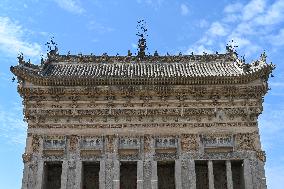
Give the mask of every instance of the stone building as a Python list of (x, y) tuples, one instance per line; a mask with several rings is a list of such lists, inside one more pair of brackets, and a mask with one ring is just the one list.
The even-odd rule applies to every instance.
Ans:
[(160, 56), (156, 51), (154, 55), (145, 55), (142, 49), (136, 57), (129, 52), (127, 56), (89, 55), (59, 55), (56, 48), (48, 52), (48, 58), (37, 65), (24, 61), (22, 55), (18, 56), (19, 64), (11, 67), (11, 71), (17, 76), (19, 93), (23, 99), (24, 113), (28, 126), (25, 154), (23, 154), (24, 168), (22, 189), (131, 189), (246, 189), (266, 189), (266, 180), (264, 171), (265, 155), (261, 148), (257, 118), (262, 112), (263, 97), (268, 90), (267, 80), (275, 65), (266, 63), (266, 54), (264, 52), (258, 60), (248, 64), (238, 58), (232, 47), (227, 46), (227, 53), (219, 54)]

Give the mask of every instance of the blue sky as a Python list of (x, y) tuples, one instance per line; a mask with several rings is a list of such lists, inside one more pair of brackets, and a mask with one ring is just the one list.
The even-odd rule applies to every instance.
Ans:
[(148, 42), (149, 52), (153, 53), (156, 49), (161, 54), (169, 53), (174, 54), (180, 52), (184, 54), (210, 52), (224, 52), (226, 43), (233, 39), (238, 46), (237, 50), (240, 55), (245, 55), (246, 60), (250, 61), (259, 57), (261, 52), (265, 49), (268, 56), (268, 61), (272, 61), (277, 67), (274, 73), (275, 77), (270, 79), (270, 85), (271, 89), (265, 97), (263, 114), (259, 118), (262, 144), (267, 154), (266, 172), (268, 188), (281, 189), (284, 178), (284, 128), (282, 124), (284, 120), (284, 74), (283, 69), (284, 51), (284, 0), (220, 0), (216, 1), (206, 0), (103, 0), (21, 0), (14, 1), (7, 0), (1, 0), (0, 5), (0, 141), (0, 188), (7, 189), (20, 189), (23, 166), (21, 156), (24, 151), (26, 132), (26, 124), (23, 120), (21, 100), (16, 90), (16, 83), (11, 82), (12, 75), (9, 70), (9, 66), (17, 64), (16, 56), (20, 51), (24, 53), (26, 59), (30, 59), (35, 63), (39, 63), (40, 55), (46, 53), (45, 43), (53, 36), (58, 44), (60, 53), (65, 54), (69, 51), (74, 54), (82, 53), (87, 54), (93, 53), (97, 55), (106, 52), (113, 55), (117, 53), (126, 55), (129, 48), (134, 54), (136, 50), (137, 39), (135, 35), (137, 20), (142, 19), (147, 20), (148, 34)]

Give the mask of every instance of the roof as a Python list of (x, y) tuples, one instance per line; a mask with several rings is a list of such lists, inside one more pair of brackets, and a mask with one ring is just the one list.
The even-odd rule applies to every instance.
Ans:
[(130, 84), (202, 84), (235, 83), (245, 83), (260, 78), (264, 78), (268, 79), (269, 75), (274, 68), (274, 65), (266, 63), (266, 58), (265, 54), (261, 56), (260, 60), (255, 61), (251, 64), (247, 64), (237, 58), (236, 54), (231, 52), (223, 54), (185, 55), (171, 56), (146, 56), (142, 59), (136, 56), (109, 56), (105, 54), (101, 56), (87, 55), (69, 55), (49, 54), (48, 59), (43, 61), (41, 65), (36, 65), (26, 62), (19, 58), (19, 65), (11, 67), (11, 71), (20, 79), (29, 81), (36, 84), (43, 85), (91, 85)]

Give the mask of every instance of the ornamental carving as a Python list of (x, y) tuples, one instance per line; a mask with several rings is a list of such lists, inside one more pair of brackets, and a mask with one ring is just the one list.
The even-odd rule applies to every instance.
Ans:
[(32, 148), (33, 152), (36, 152), (34, 153), (39, 152), (40, 143), (40, 139), (38, 135), (33, 135), (32, 140)]
[(265, 151), (257, 151), (256, 154), (257, 157), (260, 161), (265, 162), (266, 162), (266, 155)]
[(229, 148), (227, 147), (233, 148), (234, 146), (234, 144), (233, 135), (221, 135), (215, 134), (213, 135), (205, 135), (201, 136), (201, 141), (203, 145), (204, 148), (220, 148), (224, 147)]
[(78, 136), (74, 135), (71, 135), (69, 138), (69, 149), (71, 152), (75, 152), (77, 148), (78, 140)]
[(113, 153), (114, 151), (115, 145), (114, 147), (115, 143), (114, 145), (115, 139), (115, 135), (107, 135), (106, 138), (106, 151), (109, 153)]
[(198, 141), (198, 135), (196, 134), (182, 134), (181, 137), (181, 147), (184, 152), (193, 151), (197, 151), (199, 146)]
[(236, 149), (239, 150), (256, 150), (255, 144), (256, 136), (257, 138), (257, 133), (255, 132), (253, 133), (240, 133), (236, 135), (236, 139), (235, 139), (237, 144), (236, 145)]
[(124, 136), (126, 137), (120, 137), (119, 140), (119, 148), (122, 149), (139, 149), (140, 147), (140, 139), (136, 137), (128, 137)]
[(62, 136), (46, 136), (44, 137), (44, 141), (43, 145), (44, 149), (64, 149), (66, 145), (66, 137)]
[(22, 155), (23, 163), (27, 163), (31, 161), (32, 157), (32, 154), (25, 153)]
[(150, 135), (144, 135), (144, 152), (147, 153), (151, 152), (152, 147), (151, 142), (152, 144), (152, 136)]

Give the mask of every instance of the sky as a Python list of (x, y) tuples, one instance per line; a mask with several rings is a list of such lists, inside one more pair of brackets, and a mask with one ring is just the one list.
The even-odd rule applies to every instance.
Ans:
[(17, 64), (17, 56), (19, 52), (23, 52), (25, 59), (31, 59), (32, 63), (39, 64), (41, 55), (46, 56), (47, 48), (44, 44), (53, 36), (58, 45), (60, 54), (65, 54), (69, 51), (73, 54), (91, 54), (100, 55), (106, 52), (111, 55), (127, 55), (127, 49), (137, 53), (136, 25), (138, 20), (145, 19), (148, 30), (147, 44), (149, 53), (153, 54), (156, 49), (161, 54), (176, 54), (180, 52), (184, 54), (210, 52), (225, 52), (225, 45), (233, 40), (240, 57), (244, 56), (247, 62), (257, 59), (264, 50), (268, 56), (268, 60), (277, 66), (273, 73), (274, 77), (269, 80), (270, 90), (264, 99), (264, 110), (259, 119), (262, 146), (267, 155), (266, 170), (268, 189), (282, 189), (284, 177), (284, 112), (284, 72), (283, 68), (284, 52), (284, 0), (220, 0), (216, 1), (208, 0), (83, 0), (0, 0), (0, 134), (0, 189), (19, 189), (21, 184), (23, 165), (21, 156), (24, 151), (27, 125), (23, 120), (21, 99), (17, 92), (17, 83), (12, 81), (12, 75), (9, 70), (9, 66)]

